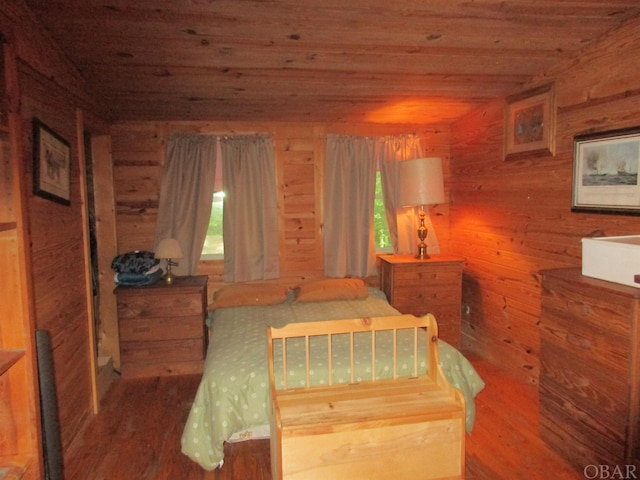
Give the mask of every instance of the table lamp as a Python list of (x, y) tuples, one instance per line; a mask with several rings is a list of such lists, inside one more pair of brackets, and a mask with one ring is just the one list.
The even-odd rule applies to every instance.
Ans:
[(416, 258), (421, 259), (429, 258), (425, 241), (428, 233), (425, 224), (425, 206), (442, 204), (445, 200), (441, 158), (429, 157), (410, 160), (400, 162), (399, 167), (400, 205), (404, 207), (419, 207), (419, 214), (420, 224), (417, 230), (419, 241)]
[(165, 276), (165, 280), (167, 284), (171, 284), (175, 278), (171, 270), (172, 266), (176, 266), (179, 264), (171, 259), (177, 259), (182, 258), (183, 254), (178, 240), (173, 238), (166, 238), (161, 240), (154, 254), (155, 258), (167, 260), (167, 272)]

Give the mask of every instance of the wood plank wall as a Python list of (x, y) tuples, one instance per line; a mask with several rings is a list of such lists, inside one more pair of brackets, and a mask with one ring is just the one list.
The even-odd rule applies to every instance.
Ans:
[[(427, 127), (411, 125), (335, 125), (266, 123), (252, 124), (237, 122), (228, 123), (194, 122), (117, 122), (112, 128), (113, 179), (116, 214), (117, 248), (118, 254), (134, 250), (152, 250), (157, 218), (157, 211), (166, 144), (170, 134), (177, 132), (186, 132), (206, 134), (239, 134), (268, 133), (273, 135), (277, 167), (281, 278), (275, 281), (293, 286), (305, 279), (321, 277), (323, 273), (322, 198), (325, 141), (327, 134), (370, 135), (382, 136), (415, 133), (420, 136), (424, 156), (442, 156), (445, 179), (445, 193), (448, 194), (449, 127), (445, 124)], [(104, 350), (102, 354), (112, 356), (115, 368), (119, 367), (119, 351), (117, 347), (117, 317), (102, 316), (101, 333)], [(199, 273), (209, 276), (208, 294), (210, 299), (223, 282), (223, 261), (208, 261), (199, 263)], [(433, 210), (432, 221), (443, 251), (447, 251), (449, 211), (446, 203)], [(377, 284), (377, 277), (369, 279), (369, 283)]]
[(0, 28), (12, 41), (17, 54), (18, 78), (23, 151), (21, 156), (25, 167), (24, 189), (33, 193), (33, 145), (32, 118), (37, 117), (70, 143), (71, 150), (70, 181), (71, 205), (67, 206), (30, 194), (27, 206), (32, 261), (33, 295), (36, 328), (50, 330), (52, 337), (53, 355), (64, 455), (93, 413), (93, 398), (87, 304), (82, 211), (80, 188), (78, 134), (77, 111), (81, 108), (85, 113), (84, 127), (106, 130), (106, 124), (95, 113), (101, 109), (93, 104), (79, 75), (35, 23), (31, 14), (20, 2), (8, 2), (0, 7)]
[[(112, 149), (118, 247), (120, 253), (137, 249), (152, 249), (156, 222), (159, 193), (166, 141), (170, 133), (182, 131), (216, 134), (243, 133), (272, 133), (275, 142), (279, 199), (281, 281), (293, 285), (304, 279), (323, 276), (322, 210), (323, 160), (327, 133), (358, 135), (394, 135), (408, 133), (419, 133), (425, 155), (442, 157), (446, 176), (448, 172), (449, 144), (449, 126), (373, 125), (357, 125), (349, 126), (304, 124), (184, 123), (120, 122), (112, 127)], [(448, 238), (448, 205), (442, 205), (431, 215), (443, 250), (446, 251)], [(210, 276), (209, 291), (211, 295), (222, 283), (222, 262), (203, 262), (199, 272)]]
[(36, 116), (71, 144), (71, 205), (67, 206), (32, 195), (28, 206), (30, 222), (36, 328), (51, 331), (62, 440), (63, 447), (68, 447), (93, 412), (92, 376), (87, 312), (83, 233), (78, 165), (76, 128), (74, 104), (57, 88), (34, 72), (23, 68), (20, 82), (23, 93), (23, 130), (25, 137), (26, 183), (31, 190), (33, 172), (32, 155), (33, 137), (31, 119)]
[(637, 126), (640, 122), (640, 23), (636, 20), (590, 48), (576, 62), (559, 67), (537, 82), (555, 81), (557, 100), (556, 156), (530, 157), (509, 161), (503, 161), (503, 102), (494, 102), (478, 110), (452, 126), (451, 164), (453, 180), (451, 194), (451, 250), (467, 258), (463, 289), (463, 346), (508, 369), (526, 381), (537, 383), (539, 370), (540, 269), (581, 265), (581, 237), (639, 234), (640, 220), (633, 216), (572, 213), (573, 138), (576, 134)]
[[(639, 125), (640, 97), (640, 23), (635, 22), (601, 41), (577, 62), (540, 80), (555, 80), (558, 94), (557, 151), (555, 157), (530, 158), (509, 162), (502, 162), (502, 102), (491, 103), (454, 125), (423, 128), (412, 126), (356, 125), (349, 127), (329, 125), (285, 125), (120, 123), (113, 127), (114, 181), (118, 251), (152, 247), (164, 145), (170, 131), (185, 130), (222, 133), (266, 131), (275, 134), (280, 187), (282, 271), (294, 281), (322, 272), (321, 210), (323, 139), (327, 132), (360, 135), (381, 135), (421, 132), (426, 154), (443, 156), (447, 172), (451, 143), (450, 205), (441, 206), (433, 220), (444, 251), (464, 255), (469, 260), (465, 269), (464, 302), (469, 308), (464, 318), (464, 345), (534, 383), (538, 377), (540, 286), (539, 269), (580, 264), (580, 237), (637, 233), (638, 217), (571, 214), (572, 140), (576, 133)], [(0, 27), (12, 29), (18, 55), (24, 136), (25, 185), (32, 186), (31, 118), (37, 115), (72, 144), (72, 203), (69, 208), (31, 195), (29, 200), (30, 226), (33, 244), (36, 326), (51, 330), (54, 338), (54, 358), (65, 452), (91, 412), (90, 368), (87, 323), (77, 153), (76, 108), (82, 108), (90, 122), (101, 123), (87, 112), (100, 110), (92, 103), (77, 72), (32, 24), (32, 16), (17, 1), (3, 6)], [(220, 264), (202, 266), (212, 280), (212, 292), (220, 282)]]

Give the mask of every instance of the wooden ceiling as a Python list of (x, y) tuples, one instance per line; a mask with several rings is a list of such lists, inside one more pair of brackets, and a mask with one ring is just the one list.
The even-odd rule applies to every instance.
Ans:
[(100, 95), (115, 120), (169, 120), (416, 123), (448, 123), (490, 99), (513, 93), (533, 77), (541, 74), (628, 19), (640, 15), (639, 0), (170, 0), (25, 0), (53, 38), (86, 79), (93, 92)]

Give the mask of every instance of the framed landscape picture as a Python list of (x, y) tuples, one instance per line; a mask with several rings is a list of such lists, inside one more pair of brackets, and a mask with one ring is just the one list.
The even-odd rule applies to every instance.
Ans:
[(66, 205), (70, 205), (70, 148), (69, 143), (35, 117), (33, 123), (33, 133), (34, 143), (33, 147), (34, 165), (34, 194), (57, 202)]
[(574, 137), (574, 165), (572, 211), (592, 211), (606, 213), (640, 214), (640, 187), (638, 183), (638, 171), (640, 163), (640, 127), (634, 128), (579, 135)]
[(537, 155), (554, 154), (555, 142), (555, 97), (553, 84), (548, 84), (511, 96), (507, 98), (505, 116), (505, 160), (520, 157), (526, 155)]

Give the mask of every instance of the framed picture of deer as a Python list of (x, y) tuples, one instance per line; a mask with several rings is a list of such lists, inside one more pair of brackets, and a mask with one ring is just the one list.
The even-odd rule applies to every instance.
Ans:
[(38, 119), (34, 118), (33, 122), (34, 194), (57, 202), (66, 205), (70, 205), (70, 146), (68, 142)]

